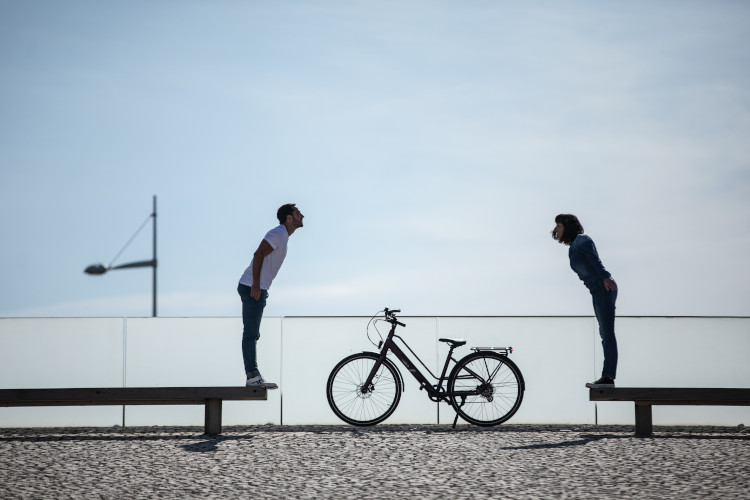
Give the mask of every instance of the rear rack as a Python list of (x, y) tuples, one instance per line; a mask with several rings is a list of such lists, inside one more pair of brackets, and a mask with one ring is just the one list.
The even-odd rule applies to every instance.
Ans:
[(476, 352), (481, 351), (495, 351), (499, 354), (503, 356), (507, 356), (513, 352), (513, 348), (509, 346), (510, 347), (471, 347), (471, 350)]

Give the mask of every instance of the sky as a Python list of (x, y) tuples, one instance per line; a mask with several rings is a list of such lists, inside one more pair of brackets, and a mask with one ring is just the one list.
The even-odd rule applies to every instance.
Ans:
[(549, 237), (557, 213), (576, 213), (619, 286), (618, 315), (750, 315), (750, 3), (739, 1), (520, 2), (502, 1), (82, 1), (0, 1), (0, 317), (50, 317), (151, 316), (152, 273), (149, 268), (116, 270), (99, 277), (82, 273), (90, 263), (109, 264), (142, 224), (147, 223), (113, 265), (152, 258), (152, 198), (157, 195), (158, 316), (240, 316), (237, 282), (265, 233), (277, 224), (274, 213), (281, 204), (295, 202), (305, 215), (305, 225), (290, 237), (288, 256), (270, 290), (266, 316), (371, 315), (385, 307), (401, 308), (404, 315), (593, 315), (590, 295), (568, 265), (567, 249)]

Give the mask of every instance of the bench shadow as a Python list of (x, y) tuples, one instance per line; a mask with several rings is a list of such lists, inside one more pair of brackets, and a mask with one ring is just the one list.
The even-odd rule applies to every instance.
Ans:
[(733, 440), (750, 441), (750, 433), (743, 429), (699, 427), (654, 427), (655, 434), (648, 436), (635, 436), (633, 426), (597, 426), (591, 425), (571, 426), (510, 424), (493, 427), (480, 427), (464, 425), (454, 428), (450, 425), (442, 424), (416, 425), (397, 424), (366, 427), (357, 427), (345, 425), (287, 425), (225, 426), (221, 435), (206, 435), (201, 427), (173, 427), (49, 428), (0, 429), (0, 442), (52, 442), (153, 441), (171, 441), (188, 453), (210, 453), (219, 451), (221, 442), (260, 439), (264, 433), (306, 433), (323, 435), (337, 434), (343, 437), (362, 438), (377, 434), (410, 433), (433, 435), (460, 433), (481, 434), (502, 440), (505, 433), (560, 433), (562, 439), (571, 438), (560, 442), (506, 447), (500, 449), (511, 450), (553, 449), (581, 446), (604, 439), (674, 440)]
[[(216, 451), (219, 443), (231, 440), (250, 440), (255, 437), (251, 434), (211, 435), (199, 432), (194, 432), (190, 429), (175, 431), (132, 429), (126, 431), (120, 430), (110, 431), (95, 429), (25, 429), (20, 433), (0, 430), (0, 443), (21, 442), (51, 443), (64, 442), (110, 442), (133, 441), (153, 442), (158, 441), (171, 441), (176, 442), (191, 441), (191, 444), (179, 445), (187, 451), (194, 452)], [(200, 442), (192, 442), (197, 439), (206, 439)]]
[(502, 447), (499, 449), (506, 450), (522, 450), (545, 449), (565, 448), (575, 446), (582, 446), (604, 439), (616, 439), (631, 438), (634, 436), (628, 435), (601, 434), (603, 435), (580, 435), (580, 439), (555, 443), (536, 444), (520, 446)]
[(715, 440), (750, 441), (750, 436), (746, 435), (691, 435), (693, 434), (679, 435), (669, 434), (663, 435), (637, 436), (633, 434), (599, 434), (595, 435), (591, 434), (581, 434), (579, 439), (554, 443), (539, 444), (508, 447), (502, 447), (499, 449), (508, 450), (554, 449), (576, 446), (584, 446), (590, 443), (605, 439), (627, 439), (650, 440)]
[(231, 437), (224, 437), (218, 436), (209, 439), (206, 441), (196, 443), (181, 445), (182, 449), (188, 452), (195, 453), (210, 453), (215, 452), (219, 450), (218, 446), (221, 442), (234, 439)]

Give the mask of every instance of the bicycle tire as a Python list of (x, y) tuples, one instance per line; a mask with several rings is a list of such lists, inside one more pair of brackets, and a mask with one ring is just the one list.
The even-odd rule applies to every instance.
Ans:
[(521, 405), (525, 388), (525, 384), (519, 368), (507, 357), (491, 351), (477, 351), (459, 360), (449, 376), (448, 385), (448, 392), (463, 391), (471, 391), (484, 387), (483, 394), (465, 396), (465, 399), (460, 396), (450, 396), (450, 403), (461, 418), (472, 424), (482, 426), (493, 426), (505, 422), (513, 416)]
[(388, 418), (395, 410), (400, 401), (401, 393), (401, 380), (397, 370), (387, 358), (377, 372), (370, 391), (363, 393), (361, 389), (366, 379), (379, 356), (374, 353), (364, 352), (349, 356), (338, 363), (332, 371), (328, 379), (326, 390), (329, 405), (335, 414), (346, 423), (358, 426), (368, 426), (377, 424)]

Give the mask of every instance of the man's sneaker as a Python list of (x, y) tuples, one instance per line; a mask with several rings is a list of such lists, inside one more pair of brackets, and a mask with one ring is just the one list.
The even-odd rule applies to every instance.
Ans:
[(615, 387), (615, 383), (614, 379), (609, 378), (605, 377), (602, 377), (596, 381), (592, 383), (587, 383), (585, 387), (592, 388)]
[(262, 386), (268, 389), (276, 389), (279, 387), (274, 383), (266, 382), (260, 374), (256, 376), (247, 378), (246, 385), (247, 387), (258, 386)]

